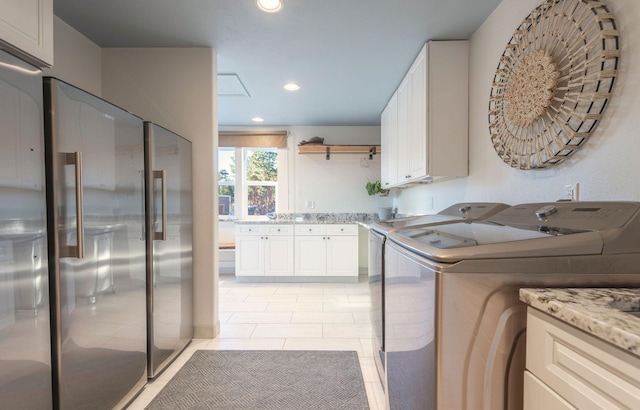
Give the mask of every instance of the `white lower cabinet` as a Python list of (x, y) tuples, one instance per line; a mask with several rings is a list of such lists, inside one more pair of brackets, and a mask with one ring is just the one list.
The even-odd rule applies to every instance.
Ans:
[(294, 250), (293, 229), (292, 225), (237, 225), (236, 230), (236, 276), (293, 276), (293, 254)]
[(565, 400), (554, 391), (546, 385), (529, 371), (525, 371), (524, 378), (524, 410), (538, 410), (542, 409), (549, 410), (559, 410), (561, 409), (573, 410), (577, 409)]
[(533, 308), (529, 308), (527, 318), (527, 350), (524, 392), (524, 410), (583, 409), (640, 409), (640, 358)]
[(236, 226), (236, 277), (341, 277), (358, 278), (358, 226), (354, 224), (284, 224), (280, 225), (270, 224), (255, 225), (240, 224)]
[(330, 224), (316, 224), (312, 225), (296, 225), (295, 232), (295, 276), (313, 276), (320, 277), (324, 276), (357, 277), (358, 273), (358, 227), (354, 224), (342, 224), (338, 225)]

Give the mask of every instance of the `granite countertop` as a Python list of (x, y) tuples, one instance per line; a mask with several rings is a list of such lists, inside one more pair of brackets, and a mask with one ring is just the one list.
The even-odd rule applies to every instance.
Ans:
[(378, 217), (374, 214), (360, 213), (308, 213), (306, 214), (275, 214), (275, 219), (259, 220), (239, 220), (233, 221), (237, 224), (325, 224), (358, 224), (367, 228)]
[(520, 300), (529, 305), (556, 318), (604, 340), (635, 355), (640, 356), (640, 317), (625, 312), (640, 312), (640, 289), (634, 288), (568, 288), (564, 289), (544, 288), (529, 289), (523, 288), (520, 292)]

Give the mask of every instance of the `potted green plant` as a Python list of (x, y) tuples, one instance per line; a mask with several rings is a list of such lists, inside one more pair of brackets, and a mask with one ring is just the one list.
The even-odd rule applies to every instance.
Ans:
[(389, 192), (389, 190), (383, 189), (380, 180), (376, 180), (375, 182), (368, 181), (365, 187), (369, 196), (377, 195), (378, 196), (388, 196)]

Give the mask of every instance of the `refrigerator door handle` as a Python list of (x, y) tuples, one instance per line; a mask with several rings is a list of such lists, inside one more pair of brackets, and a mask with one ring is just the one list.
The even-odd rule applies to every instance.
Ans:
[(162, 230), (159, 232), (153, 232), (153, 239), (167, 241), (167, 206), (166, 181), (166, 170), (153, 170), (153, 179), (160, 179), (161, 183), (161, 196), (162, 218)]
[(63, 153), (64, 163), (66, 165), (74, 165), (75, 173), (75, 189), (76, 211), (76, 227), (77, 245), (75, 246), (67, 244), (60, 246), (60, 257), (74, 257), (80, 259), (84, 258), (84, 230), (83, 193), (82, 152), (74, 152), (70, 153)]

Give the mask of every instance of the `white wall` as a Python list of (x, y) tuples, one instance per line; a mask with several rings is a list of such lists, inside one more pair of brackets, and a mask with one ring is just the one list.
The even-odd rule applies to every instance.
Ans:
[(58, 78), (95, 95), (101, 96), (102, 92), (102, 49), (57, 17), (54, 17), (54, 67), (42, 70), (44, 75)]
[[(364, 186), (369, 181), (380, 180), (380, 155), (375, 155), (371, 161), (367, 155), (337, 154), (331, 155), (330, 160), (326, 160), (324, 155), (298, 154), (298, 144), (315, 136), (324, 138), (324, 145), (357, 145), (380, 144), (380, 127), (372, 126), (349, 126), (309, 127), (291, 127), (289, 141), (291, 151), (294, 174), (289, 178), (293, 185), (293, 201), (292, 212), (328, 213), (375, 213), (378, 206), (391, 206), (391, 198), (369, 197)], [(306, 209), (306, 201), (312, 201), (316, 204), (314, 209)]]
[[(640, 2), (636, 0), (607, 0), (606, 4), (615, 15), (621, 35), (621, 60), (613, 96), (602, 120), (584, 146), (561, 164), (547, 170), (527, 171), (512, 169), (502, 162), (491, 145), (487, 119), (488, 100), (492, 82), (499, 59), (514, 31), (531, 10), (540, 4), (540, 0), (504, 0), (470, 39), (470, 99), (469, 103), (470, 123), (470, 174), (467, 178), (410, 188), (394, 193), (399, 212), (428, 212), (441, 209), (455, 202), (470, 201), (500, 201), (512, 204), (539, 201), (554, 201), (560, 198), (563, 184), (580, 183), (580, 200), (640, 200), (640, 181), (637, 177), (640, 166), (637, 159), (640, 153), (640, 140), (638, 133), (640, 125), (640, 64), (640, 27), (636, 22), (640, 17)], [(434, 198), (434, 208), (430, 208), (430, 198)]]
[(217, 249), (217, 219), (213, 211), (217, 208), (217, 182), (214, 177), (217, 173), (217, 126), (216, 55), (213, 49), (203, 48), (105, 48), (103, 52), (102, 79), (103, 94), (106, 99), (148, 120), (164, 126), (193, 142), (194, 232), (194, 333), (196, 338), (213, 338), (219, 331), (218, 308), (217, 304), (218, 260), (213, 249)]

